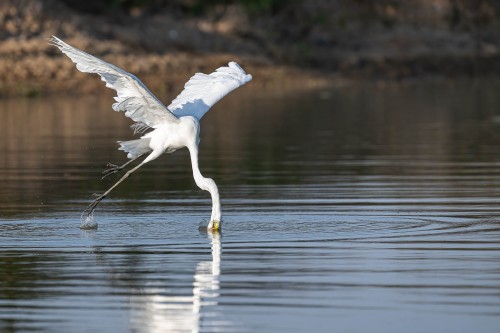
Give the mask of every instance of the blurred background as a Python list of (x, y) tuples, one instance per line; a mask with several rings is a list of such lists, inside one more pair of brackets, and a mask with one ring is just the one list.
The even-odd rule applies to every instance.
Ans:
[(306, 85), (349, 79), (372, 79), (386, 81), (400, 81), (435, 77), (449, 79), (497, 75), (500, 70), (500, 2), (496, 0), (292, 0), (105, 0), (4, 0), (0, 4), (0, 95), (35, 95), (50, 91), (86, 92), (103, 91), (99, 80), (89, 80), (75, 71), (73, 65), (54, 48), (47, 45), (47, 37), (55, 35), (76, 46), (118, 65), (139, 76), (156, 92), (165, 93), (176, 89), (195, 71), (210, 71), (229, 60), (240, 61), (256, 78), (254, 85)]
[[(0, 0), (0, 333), (161, 332), (302, 332), (332, 332), (332, 327), (344, 332), (461, 332), (498, 333), (500, 320), (500, 0), (13, 0)], [(79, 231), (81, 213), (94, 198), (118, 181), (118, 175), (100, 179), (107, 163), (123, 164), (127, 159), (115, 141), (137, 138), (130, 129), (131, 120), (111, 109), (115, 92), (106, 88), (96, 75), (81, 74), (67, 57), (47, 42), (52, 35), (135, 74), (167, 105), (196, 71), (208, 73), (234, 59), (253, 75), (253, 81), (224, 98), (202, 118), (200, 152), (201, 172), (218, 183), (224, 215), (224, 238), (198, 233), (198, 224), (210, 216), (211, 198), (194, 183), (189, 155), (185, 148), (147, 164), (114, 191), (97, 209), (98, 231)]]

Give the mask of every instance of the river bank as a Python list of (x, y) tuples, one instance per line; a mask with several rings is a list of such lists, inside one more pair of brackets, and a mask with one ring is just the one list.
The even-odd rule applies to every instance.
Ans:
[(418, 0), (409, 4), (403, 1), (302, 1), (279, 2), (275, 1), (260, 2), (260, 7), (249, 8), (250, 1), (214, 1), (200, 9), (200, 1), (143, 1), (141, 5), (116, 6), (121, 2), (56, 0), (5, 0), (0, 5), (0, 96), (22, 95), (27, 96), (60, 92), (94, 93), (102, 90), (102, 83), (76, 71), (73, 64), (56, 49), (48, 45), (47, 38), (54, 34), (75, 46), (104, 59), (137, 75), (155, 92), (166, 93), (176, 90), (195, 72), (210, 72), (230, 61), (236, 61), (254, 75), (254, 85), (278, 87), (300, 87), (361, 80), (400, 82), (433, 78), (455, 79), (465, 77), (496, 76), (500, 74), (500, 26), (498, 22), (500, 7), (495, 1), (435, 0)]

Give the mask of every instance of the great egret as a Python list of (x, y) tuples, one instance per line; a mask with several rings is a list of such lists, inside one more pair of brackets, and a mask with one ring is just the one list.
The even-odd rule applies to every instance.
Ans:
[(136, 123), (131, 126), (135, 133), (146, 133), (137, 140), (125, 141), (119, 141), (120, 146), (119, 150), (126, 151), (129, 161), (120, 166), (108, 164), (109, 169), (104, 171), (104, 177), (108, 175), (119, 171), (132, 162), (145, 154), (149, 154), (142, 162), (125, 173), (123, 177), (119, 180), (104, 193), (96, 198), (83, 213), (87, 215), (86, 221), (92, 221), (93, 212), (97, 206), (115, 187), (143, 165), (155, 159), (164, 153), (171, 153), (180, 148), (187, 147), (190, 153), (193, 176), (197, 186), (206, 191), (210, 192), (212, 200), (212, 214), (207, 229), (212, 230), (219, 230), (221, 226), (221, 213), (220, 200), (217, 186), (212, 179), (203, 177), (198, 167), (199, 122), (202, 117), (213, 105), (230, 92), (250, 81), (253, 77), (247, 73), (235, 62), (229, 62), (228, 66), (218, 68), (215, 72), (208, 74), (197, 73), (186, 83), (183, 91), (166, 107), (157, 99), (139, 79), (119, 68), (69, 45), (53, 35), (49, 40), (50, 44), (57, 47), (76, 64), (76, 68), (82, 72), (99, 74), (102, 80), (106, 82), (106, 86), (117, 91), (116, 102), (111, 107), (116, 111), (121, 111)]

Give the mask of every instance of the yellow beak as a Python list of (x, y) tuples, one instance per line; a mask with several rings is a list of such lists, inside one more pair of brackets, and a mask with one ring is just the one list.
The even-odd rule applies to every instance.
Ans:
[(220, 231), (220, 225), (219, 221), (214, 221), (212, 222), (212, 226), (211, 230), (214, 232), (216, 232)]

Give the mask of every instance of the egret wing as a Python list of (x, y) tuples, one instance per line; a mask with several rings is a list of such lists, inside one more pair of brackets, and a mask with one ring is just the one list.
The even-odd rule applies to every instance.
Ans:
[(82, 72), (99, 74), (102, 80), (106, 82), (106, 86), (117, 91), (116, 102), (111, 107), (116, 111), (123, 111), (127, 117), (138, 123), (132, 126), (134, 130), (141, 131), (148, 128), (155, 128), (161, 123), (178, 121), (178, 118), (167, 109), (148, 89), (138, 78), (118, 67), (97, 58), (74, 47), (73, 47), (53, 35), (49, 40), (50, 44), (56, 46), (74, 62), (78, 70)]
[(179, 117), (184, 116), (193, 116), (199, 120), (210, 108), (226, 95), (232, 91), (248, 82), (252, 79), (251, 75), (246, 73), (236, 62), (230, 62), (227, 66), (221, 67), (211, 74), (198, 73), (191, 77), (189, 81), (185, 84), (184, 90), (176, 97), (168, 107), (169, 110)]

